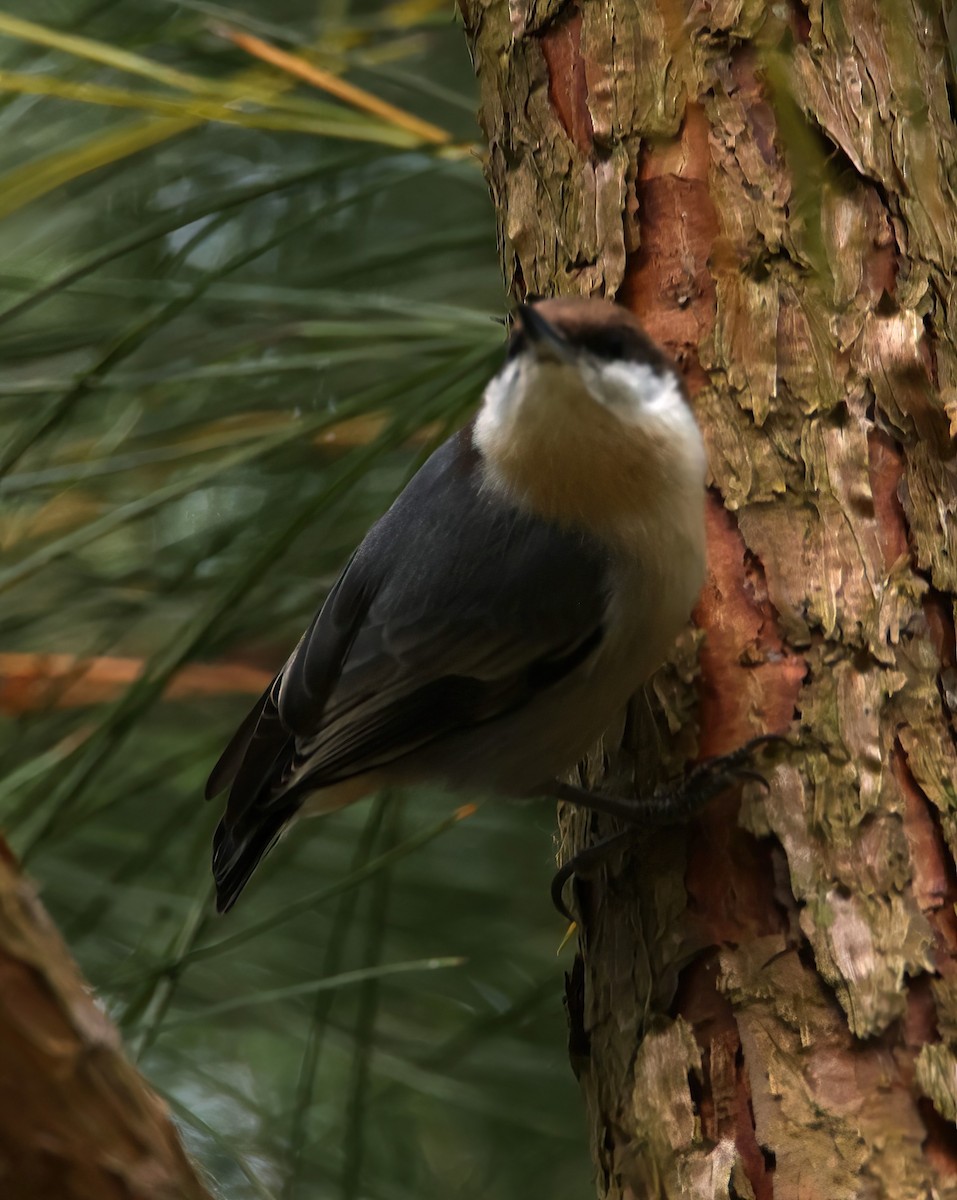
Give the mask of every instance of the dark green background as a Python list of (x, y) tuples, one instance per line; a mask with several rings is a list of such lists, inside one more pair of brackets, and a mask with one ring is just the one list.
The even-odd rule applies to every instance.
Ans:
[[(213, 916), (207, 851), (218, 808), (200, 799), (206, 773), (252, 697), (160, 700), (163, 684), (187, 660), (279, 666), (359, 537), (407, 478), (428, 445), (407, 436), (425, 426), (433, 438), (465, 419), (501, 354), (504, 309), (492, 211), (476, 154), (475, 83), (451, 4), (272, 1), (231, 8), (214, 4), (119, 0), (112, 3), (14, 3), (5, 13), (92, 40), (62, 48), (0, 34), (0, 68), (15, 75), (0, 96), (0, 404), (3, 425), (0, 592), (1, 651), (140, 657), (148, 662), (146, 678), (105, 705), (16, 712), (4, 720), (1, 820), (86, 972), (153, 1082), (171, 1101), (189, 1143), (230, 1200), (252, 1197), (511, 1198), (587, 1196), (591, 1191), (580, 1102), (565, 1053), (560, 922), (547, 901), (554, 816), (549, 806), (493, 803), (426, 840), (462, 799), (441, 794), (393, 796), (297, 829), (271, 856), (228, 918)], [(277, 94), (276, 106), (243, 101), (241, 78), (281, 79), (215, 34), (217, 19), (308, 54), (372, 92), (449, 130), (458, 150), (441, 153), (344, 109), (305, 85)], [(174, 98), (186, 114), (201, 94), (109, 61), (118, 49), (236, 90), (236, 110), (297, 123), (284, 97), (364, 129), (369, 140), (233, 126), (200, 118), (135, 153), (113, 150), (163, 119), (135, 107), (145, 96)], [(324, 426), (358, 411), (387, 415), (371, 442), (349, 449), (315, 442)], [(66, 92), (87, 81), (111, 87), (126, 101), (112, 108), (73, 97), (24, 94), (23, 76), (44, 78)], [(337, 896), (326, 895), (358, 865), (398, 848), (393, 860)], [(369, 975), (318, 992), (320, 980), (370, 968)], [(375, 978), (377, 967), (412, 963), (410, 969)], [(429, 969), (422, 961), (451, 957), (465, 962)]]

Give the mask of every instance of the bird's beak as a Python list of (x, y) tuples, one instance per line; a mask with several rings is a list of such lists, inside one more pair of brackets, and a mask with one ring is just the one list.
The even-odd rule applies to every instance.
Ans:
[(527, 341), (537, 357), (541, 360), (563, 363), (570, 363), (574, 361), (575, 355), (571, 345), (555, 326), (546, 320), (534, 306), (527, 304), (520, 304), (517, 309)]

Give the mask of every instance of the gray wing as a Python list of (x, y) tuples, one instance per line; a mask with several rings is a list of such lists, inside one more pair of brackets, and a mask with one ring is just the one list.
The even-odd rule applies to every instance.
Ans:
[(602, 639), (608, 565), (599, 544), (526, 515), (479, 488), (469, 427), (438, 449), (367, 536), (286, 665), (246, 719), (209, 778), (208, 795), (232, 783), (213, 858), (222, 907), (227, 906), (307, 793), (386, 765), (450, 733), (502, 715), (525, 704), (593, 653)]

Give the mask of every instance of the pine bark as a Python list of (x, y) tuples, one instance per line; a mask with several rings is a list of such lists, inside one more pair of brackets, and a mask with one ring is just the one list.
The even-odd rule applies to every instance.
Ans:
[[(654, 837), (579, 884), (579, 950), (568, 991), (572, 1059), (583, 1090), (601, 1198), (750, 1198), (754, 1200), (910, 1200), (957, 1195), (957, 658), (953, 639), (957, 590), (957, 140), (951, 10), (937, 2), (692, 0), (459, 0), (477, 72), (506, 277), (512, 292), (609, 294), (631, 308), (682, 367), (706, 439), (710, 463), (708, 580), (695, 617), (697, 630), (652, 688), (664, 751), (652, 753), (643, 706), (637, 706), (641, 767), (670, 771), (695, 742), (702, 757), (730, 750), (757, 732), (802, 728), (802, 748), (773, 769), (770, 794), (728, 795), (684, 831)], [(600, 832), (594, 821), (565, 815), (563, 854)], [(606, 740), (604, 767), (620, 786), (624, 757)]]
[(165, 1106), (122, 1053), (118, 1032), (94, 1000), (30, 884), (20, 874), (8, 849), (0, 838), (0, 1195), (6, 1200), (213, 1200), (183, 1149)]

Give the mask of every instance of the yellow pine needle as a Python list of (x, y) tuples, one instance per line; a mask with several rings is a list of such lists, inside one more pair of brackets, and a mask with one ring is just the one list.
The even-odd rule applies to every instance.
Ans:
[(201, 78), (152, 61), (142, 56), (90, 38), (62, 32), (15, 16), (9, 13), (0, 12), (0, 34), (57, 50), (125, 72), (146, 77), (168, 86), (192, 92), (205, 90), (208, 82)]
[(448, 144), (452, 138), (448, 132), (387, 102), (296, 55), (286, 52), (257, 36), (217, 24), (213, 32), (250, 54), (314, 86), (360, 110), (379, 117), (393, 125), (419, 137), (425, 142), (436, 144)]
[(384, 15), (392, 26), (396, 28), (407, 28), (418, 24), (427, 18), (446, 9), (446, 0), (397, 0), (384, 8)]
[(569, 925), (556, 951), (556, 958), (562, 951), (576, 933), (578, 929), (577, 922), (572, 921)]
[(315, 116), (305, 112), (287, 111), (283, 108), (262, 112), (245, 112), (217, 100), (191, 94), (183, 98), (148, 91), (124, 89), (91, 83), (66, 81), (52, 76), (31, 75), (0, 70), (0, 91), (28, 94), (50, 95), (81, 102), (121, 108), (139, 108), (164, 116), (179, 117), (192, 123), (213, 122), (285, 132), (295, 131), (350, 140), (365, 140), (403, 147), (416, 144), (416, 136), (392, 124), (367, 122), (365, 118), (349, 115), (347, 120), (330, 119), (321, 113)]
[(60, 149), (50, 154), (31, 160), (0, 175), (0, 220), (62, 185), (102, 167), (119, 161), (171, 138), (197, 124), (197, 118), (160, 118), (151, 116), (104, 133), (99, 133), (65, 150)]

